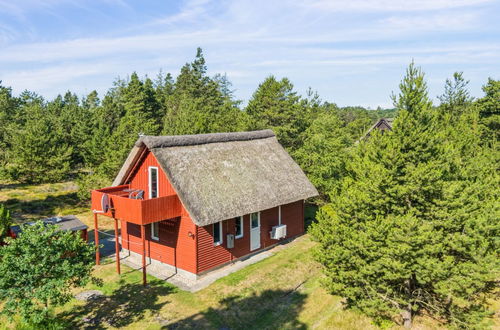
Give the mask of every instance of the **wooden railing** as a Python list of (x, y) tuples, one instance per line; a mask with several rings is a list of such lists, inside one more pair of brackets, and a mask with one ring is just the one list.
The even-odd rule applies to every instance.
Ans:
[(101, 201), (103, 194), (108, 194), (110, 202), (110, 208), (107, 212), (102, 214), (106, 216), (142, 225), (173, 218), (181, 216), (181, 205), (180, 201), (176, 195), (165, 196), (156, 198), (143, 200), (137, 199), (132, 199), (128, 197), (128, 192), (124, 191), (130, 187), (127, 185), (121, 185), (123, 186), (109, 187), (92, 191), (92, 211), (102, 211)]

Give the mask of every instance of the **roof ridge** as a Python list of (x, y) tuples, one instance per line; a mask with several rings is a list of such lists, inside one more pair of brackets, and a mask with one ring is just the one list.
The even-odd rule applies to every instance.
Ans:
[(241, 132), (215, 133), (188, 135), (157, 136), (141, 136), (136, 143), (136, 146), (140, 146), (143, 144), (150, 149), (157, 148), (163, 148), (179, 146), (185, 146), (215, 143), (241, 141), (246, 141), (274, 137), (275, 135), (272, 130), (266, 129), (268, 130), (264, 130)]

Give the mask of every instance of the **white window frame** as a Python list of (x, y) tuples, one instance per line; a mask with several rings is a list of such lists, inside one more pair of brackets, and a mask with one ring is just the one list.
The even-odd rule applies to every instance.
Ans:
[(260, 212), (255, 212), (250, 214), (249, 219), (250, 230), (255, 229), (255, 228), (252, 228), (252, 214), (257, 214), (258, 224), (260, 224), (256, 228), (260, 228), (261, 226), (261, 212), (259, 211)]
[(152, 169), (155, 169), (156, 171), (156, 189), (157, 195), (155, 198), (159, 197), (159, 172), (158, 167), (153, 166), (149, 166), (148, 169), (148, 190), (149, 196), (147, 196), (151, 199), (152, 194), (151, 173)]
[(216, 243), (214, 239), (214, 246), (218, 246), (223, 244), (223, 236), (222, 221), (220, 221), (213, 224), (212, 225), (213, 236), (215, 240), (215, 224), (218, 223), (219, 225), (219, 234), (220, 240), (217, 242)]
[[(152, 240), (159, 241), (159, 222), (153, 222), (155, 223), (151, 223), (151, 230), (150, 228), (151, 232), (151, 238)], [(154, 233), (154, 226), (156, 225), (158, 229), (158, 236), (155, 236)]]
[[(240, 221), (241, 234), (239, 235), (235, 235), (235, 239), (238, 239), (243, 237), (244, 235), (244, 217), (242, 216), (240, 216), (235, 218), (235, 221)], [(236, 226), (235, 227), (236, 229)]]
[(281, 225), (282, 223), (282, 219), (281, 204), (278, 208), (279, 213), (278, 220), (278, 224)]

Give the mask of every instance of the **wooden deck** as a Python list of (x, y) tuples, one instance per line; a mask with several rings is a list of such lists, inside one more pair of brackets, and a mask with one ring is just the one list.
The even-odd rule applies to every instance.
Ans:
[(106, 194), (109, 196), (110, 204), (110, 208), (107, 212), (101, 214), (106, 216), (140, 225), (144, 225), (181, 216), (182, 207), (179, 198), (175, 195), (166, 196), (150, 199), (135, 199), (129, 198), (130, 189), (129, 185), (120, 185), (122, 186), (108, 187), (92, 191), (92, 211), (102, 211), (101, 200), (103, 195)]

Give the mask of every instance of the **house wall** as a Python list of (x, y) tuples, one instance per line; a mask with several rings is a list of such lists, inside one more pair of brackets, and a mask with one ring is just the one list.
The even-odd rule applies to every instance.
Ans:
[[(182, 216), (180, 217), (159, 222), (159, 239), (158, 241), (151, 238), (151, 225), (145, 225), (146, 256), (161, 262), (169, 264), (192, 273), (196, 273), (196, 254), (194, 233), (196, 232), (196, 228), (189, 217)], [(122, 221), (121, 224), (122, 246), (123, 248), (142, 255), (142, 242), (140, 230), (140, 225)], [(194, 235), (189, 236), (190, 232)]]
[[(164, 263), (168, 264), (196, 274), (196, 241), (195, 239), (196, 227), (191, 220), (187, 211), (182, 206), (181, 216), (173, 219), (169, 219), (159, 222), (159, 241), (151, 239), (151, 225), (145, 225), (146, 247), (146, 256)], [(145, 191), (145, 199), (149, 198), (148, 176), (149, 176), (148, 170), (149, 166), (153, 166), (158, 167), (159, 192), (159, 197), (165, 196), (176, 195), (175, 191), (171, 185), (168, 179), (154, 156), (151, 152), (147, 151), (145, 153), (130, 176), (129, 182), (132, 189), (140, 189)], [(131, 251), (142, 255), (142, 242), (140, 229), (140, 225), (133, 224), (125, 221), (121, 221), (122, 247)]]
[(145, 191), (144, 199), (150, 199), (148, 186), (149, 182), (149, 166), (158, 167), (159, 189), (158, 197), (165, 196), (176, 195), (176, 193), (163, 170), (161, 168), (158, 162), (154, 156), (150, 151), (146, 151), (141, 160), (137, 163), (135, 170), (131, 173), (129, 181), (131, 189), (140, 189)]
[[(269, 247), (280, 242), (277, 240), (271, 240), (270, 233), (272, 227), (278, 225), (278, 207), (261, 211), (260, 219), (261, 223), (261, 231), (260, 233), (261, 245), (260, 249), (250, 251), (250, 215), (243, 215), (243, 237), (235, 240), (234, 248), (230, 249), (227, 248), (227, 234), (235, 234), (235, 219), (224, 220), (222, 224), (223, 230), (223, 243), (215, 247), (213, 243), (213, 225), (201, 227), (197, 227), (197, 237), (198, 239), (197, 252), (198, 273), (203, 272), (229, 262), (233, 260)], [(287, 224), (287, 235), (285, 239), (294, 237), (304, 233), (304, 205), (303, 200), (281, 206), (282, 218), (282, 224)]]

